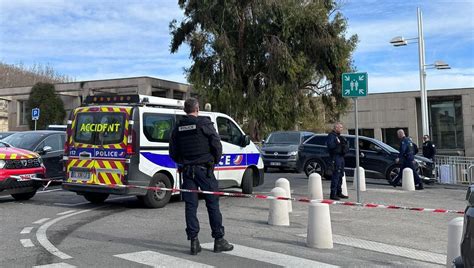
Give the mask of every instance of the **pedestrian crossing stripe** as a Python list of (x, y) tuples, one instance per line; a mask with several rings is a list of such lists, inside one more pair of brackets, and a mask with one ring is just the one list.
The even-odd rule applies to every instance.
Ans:
[(140, 252), (120, 254), (113, 256), (120, 258), (130, 261), (154, 267), (183, 267), (202, 268), (215, 267), (212, 266), (176, 257), (169, 255), (164, 254), (153, 251), (140, 251)]

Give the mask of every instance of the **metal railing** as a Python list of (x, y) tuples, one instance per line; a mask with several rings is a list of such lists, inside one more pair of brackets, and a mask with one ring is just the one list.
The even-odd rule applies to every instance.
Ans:
[(435, 162), (436, 176), (439, 183), (456, 184), (471, 184), (474, 180), (474, 157), (450, 156), (446, 156), (440, 155), (435, 157)]

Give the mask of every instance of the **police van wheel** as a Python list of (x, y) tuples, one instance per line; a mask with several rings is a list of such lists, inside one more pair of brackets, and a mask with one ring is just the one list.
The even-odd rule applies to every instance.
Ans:
[(248, 168), (244, 173), (242, 180), (241, 186), (243, 194), (252, 194), (253, 192), (253, 170), (250, 168)]
[(102, 203), (108, 198), (109, 194), (97, 193), (84, 193), (84, 198), (88, 201), (94, 204), (98, 204)]
[[(165, 206), (170, 200), (171, 196), (171, 191), (161, 191), (153, 190), (149, 189), (146, 194), (146, 195), (140, 198), (143, 202), (146, 207), (151, 208), (161, 208)], [(150, 183), (150, 187), (172, 188), (171, 182), (168, 177), (164, 174), (158, 173), (160, 174), (155, 174)]]
[(32, 198), (36, 193), (36, 190), (33, 190), (35, 191), (25, 193), (11, 194), (12, 197), (16, 200), (28, 200)]

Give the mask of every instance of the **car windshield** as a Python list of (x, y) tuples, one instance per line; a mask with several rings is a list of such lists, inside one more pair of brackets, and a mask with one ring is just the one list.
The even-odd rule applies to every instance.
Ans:
[(39, 140), (43, 138), (46, 134), (36, 133), (24, 133), (20, 132), (11, 135), (2, 140), (2, 141), (6, 142), (14, 147), (16, 147), (28, 150), (34, 150)]
[(299, 144), (300, 142), (300, 135), (299, 133), (289, 132), (283, 132), (279, 133), (272, 133), (268, 138), (265, 143), (270, 144)]

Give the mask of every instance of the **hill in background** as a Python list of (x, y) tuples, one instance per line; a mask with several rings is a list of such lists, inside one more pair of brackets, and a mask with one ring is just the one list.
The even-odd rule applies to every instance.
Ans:
[(63, 82), (72, 82), (75, 80), (65, 75), (58, 74), (53, 68), (47, 65), (34, 64), (33, 66), (27, 67), (22, 64), (13, 65), (0, 62), (0, 88), (31, 86), (38, 82), (60, 83)]

